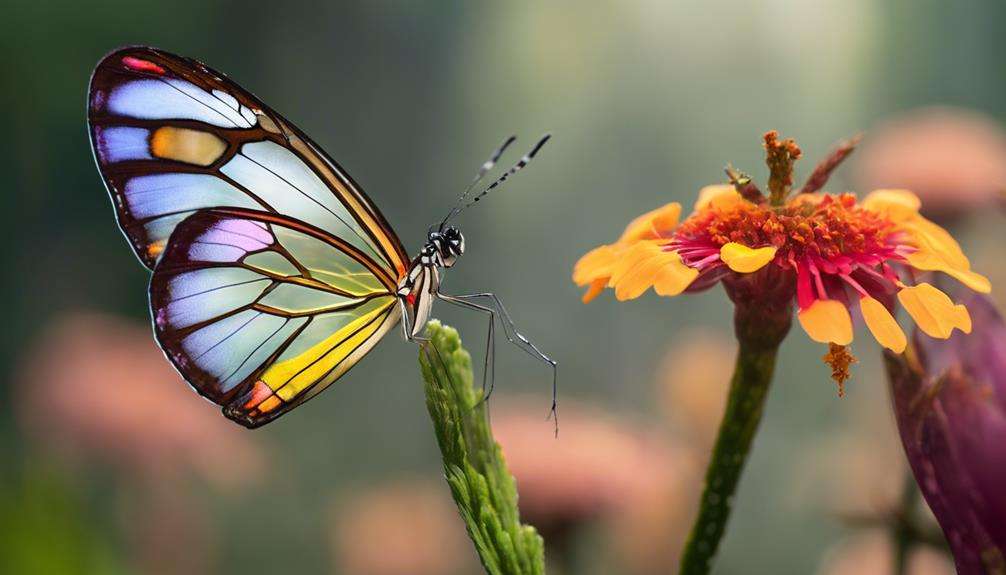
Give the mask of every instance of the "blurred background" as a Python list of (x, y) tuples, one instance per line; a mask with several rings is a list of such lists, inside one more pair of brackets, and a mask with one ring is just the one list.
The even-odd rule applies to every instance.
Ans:
[[(527, 171), (460, 219), (469, 249), (444, 286), (448, 292), (496, 291), (524, 333), (560, 362), (560, 437), (547, 424), (549, 370), (504, 343), (499, 346), (492, 420), (519, 482), (522, 511), (544, 533), (554, 573), (670, 573), (690, 522), (705, 457), (717, 424), (734, 351), (728, 302), (720, 287), (689, 298), (646, 297), (619, 305), (609, 293), (585, 307), (570, 279), (572, 265), (585, 250), (613, 240), (633, 216), (673, 200), (690, 206), (700, 186), (722, 181), (726, 162), (764, 179), (760, 134), (771, 128), (798, 139), (805, 152), (801, 175), (839, 139), (866, 130), (865, 144), (829, 184), (832, 191), (906, 185), (920, 193), (931, 217), (952, 228), (978, 270), (1005, 285), (1003, 213), (993, 208), (1006, 180), (1006, 88), (1003, 2), (870, 1), (622, 0), (488, 3), (381, 0), (354, 2), (91, 2), (3, 0), (0, 22), (2, 116), (9, 135), (0, 141), (6, 200), (1, 296), (7, 310), (0, 334), (0, 573), (224, 573), (467, 574), (480, 572), (440, 474), (440, 459), (424, 406), (414, 347), (390, 336), (347, 376), (310, 404), (254, 433), (237, 427), (189, 390), (164, 360), (150, 337), (145, 273), (120, 235), (90, 151), (84, 122), (88, 76), (101, 55), (122, 44), (148, 44), (196, 58), (224, 72), (304, 129), (359, 181), (413, 252), (494, 145), (514, 131), (526, 146), (547, 129), (556, 136)], [(774, 388), (717, 567), (719, 573), (889, 573), (892, 551), (882, 532), (854, 527), (856, 516), (885, 513), (898, 504), (905, 466), (890, 412), (877, 346), (862, 336), (854, 348), (861, 360), (841, 400), (818, 358), (823, 350), (796, 330), (783, 347)], [(480, 349), (485, 327), (481, 317), (439, 307), (435, 315), (460, 328), (471, 350)], [(952, 565), (935, 551), (910, 557), (911, 573), (949, 573)]]

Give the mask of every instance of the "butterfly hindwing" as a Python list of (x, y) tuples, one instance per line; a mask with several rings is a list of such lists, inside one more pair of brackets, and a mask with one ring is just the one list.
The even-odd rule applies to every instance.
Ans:
[(156, 336), (169, 359), (199, 393), (223, 407), (226, 416), (250, 428), (262, 425), (309, 399), (340, 377), (376, 344), (399, 319), (395, 284), (386, 271), (364, 251), (309, 224), (273, 214), (239, 209), (217, 209), (197, 211), (177, 226), (151, 279), (150, 296)]
[(97, 163), (113, 201), (119, 224), (140, 260), (153, 270), (171, 235), (179, 223), (199, 209), (231, 207), (263, 211), (302, 221), (348, 243), (380, 264), (395, 279), (403, 276), (409, 263), (400, 242), (380, 213), (341, 168), (297, 128), (228, 78), (196, 61), (146, 47), (130, 47), (112, 52), (99, 63), (91, 79), (88, 107), (89, 130)]

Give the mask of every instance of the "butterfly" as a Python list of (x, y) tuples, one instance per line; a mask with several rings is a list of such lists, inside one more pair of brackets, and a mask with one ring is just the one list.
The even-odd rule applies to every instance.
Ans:
[(108, 54), (96, 65), (89, 87), (88, 127), (95, 160), (113, 204), (118, 224), (140, 261), (152, 271), (149, 298), (156, 340), (172, 364), (199, 394), (221, 406), (226, 417), (249, 428), (259, 427), (294, 409), (339, 379), (400, 322), (406, 339), (420, 342), (435, 299), (488, 314), (489, 329), (483, 385), (492, 390), (494, 322), (500, 321), (508, 341), (551, 366), (553, 375), (553, 412), (557, 365), (516, 329), (500, 299), (491, 292), (456, 296), (439, 293), (442, 276), (465, 251), (464, 236), (449, 221), (527, 165), (548, 139), (547, 134), (509, 170), (478, 194), (471, 193), (516, 138), (510, 136), (481, 167), (454, 207), (438, 225), (430, 227), (423, 249), (411, 260), (385, 218), (347, 173), (297, 127), (220, 73), (194, 60), (149, 47), (126, 47)]

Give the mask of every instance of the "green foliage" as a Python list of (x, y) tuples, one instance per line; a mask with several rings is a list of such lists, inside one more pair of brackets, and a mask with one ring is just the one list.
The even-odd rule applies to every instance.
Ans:
[(490, 575), (532, 575), (544, 573), (544, 542), (533, 526), (520, 524), (515, 480), (508, 470), (500, 448), (493, 438), (484, 403), (480, 403), (481, 395), (474, 389), (470, 354), (463, 348), (457, 331), (432, 320), (427, 326), (426, 336), (432, 341), (420, 350), (420, 363), (424, 379), (427, 404), (442, 454), (445, 474), (454, 499), (483, 565)]
[(0, 573), (42, 573), (56, 575), (122, 575), (125, 571), (115, 558), (112, 547), (102, 536), (101, 530), (91, 523), (77, 492), (69, 486), (67, 480), (46, 467), (30, 466), (17, 477), (0, 483)]

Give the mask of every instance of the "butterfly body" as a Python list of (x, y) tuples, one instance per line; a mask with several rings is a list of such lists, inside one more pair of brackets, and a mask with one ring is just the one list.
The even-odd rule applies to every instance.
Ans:
[[(465, 249), (461, 232), (444, 222), (429, 235), (420, 254), (411, 260), (385, 218), (347, 173), (299, 129), (225, 76), (196, 61), (149, 47), (128, 47), (108, 54), (96, 67), (89, 90), (88, 125), (95, 159), (113, 204), (119, 225), (142, 264), (151, 269), (150, 300), (156, 339), (170, 361), (198, 393), (222, 407), (226, 416), (248, 427), (261, 426), (310, 399), (348, 371), (401, 320), (407, 339), (419, 340), (435, 299), (486, 310), (439, 292), (441, 270), (452, 266)], [(506, 315), (490, 310), (490, 320)]]

